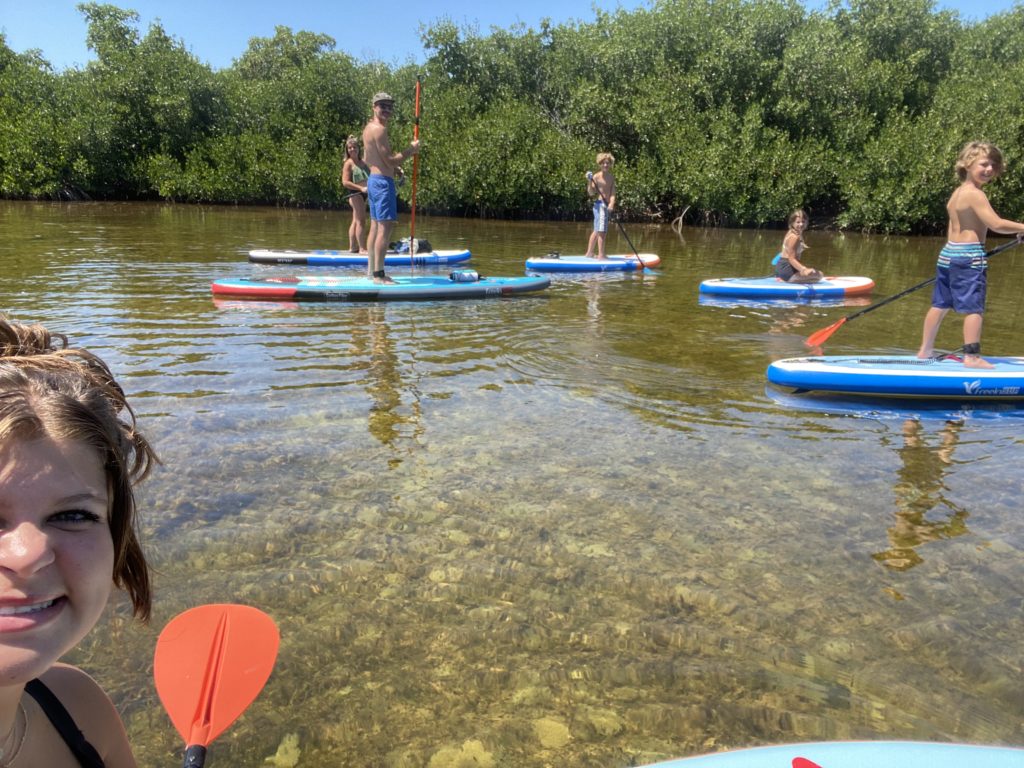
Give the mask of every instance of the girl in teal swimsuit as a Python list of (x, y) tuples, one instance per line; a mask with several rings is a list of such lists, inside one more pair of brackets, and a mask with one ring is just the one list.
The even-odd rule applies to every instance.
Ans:
[(343, 187), (352, 194), (348, 201), (353, 211), (353, 218), (349, 228), (349, 248), (352, 253), (368, 253), (366, 246), (366, 196), (369, 168), (361, 158), (358, 138), (350, 135), (346, 141), (346, 159), (342, 167), (341, 178)]
[(786, 235), (780, 253), (773, 259), (774, 273), (779, 280), (795, 283), (813, 283), (822, 280), (823, 276), (820, 271), (802, 264), (800, 260), (806, 246), (803, 240), (803, 234), (809, 223), (809, 219), (805, 211), (799, 209), (791, 213), (788, 220), (789, 230)]

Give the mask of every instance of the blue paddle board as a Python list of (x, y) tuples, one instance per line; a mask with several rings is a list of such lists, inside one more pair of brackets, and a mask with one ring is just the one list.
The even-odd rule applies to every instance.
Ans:
[[(256, 263), (271, 264), (289, 264), (313, 266), (367, 266), (368, 255), (336, 250), (317, 250), (309, 251), (260, 249), (249, 251), (249, 261)], [(469, 261), (472, 255), (468, 249), (462, 250), (437, 250), (418, 253), (414, 256), (404, 253), (389, 252), (385, 256), (385, 266), (450, 265)]]
[(1024, 768), (1024, 750), (1013, 748), (925, 742), (895, 741), (873, 741), (869, 742), (819, 742), (744, 749), (657, 763), (648, 768), (783, 768)]
[(700, 285), (699, 291), (703, 294), (734, 297), (794, 299), (837, 298), (870, 294), (874, 288), (874, 281), (868, 277), (850, 276), (826, 277), (819, 282), (806, 284), (785, 282), (772, 276), (747, 278), (720, 278), (705, 280)]
[(884, 397), (925, 398), (965, 401), (1003, 401), (1024, 400), (1024, 357), (984, 357), (995, 366), (991, 369), (966, 368), (958, 356), (945, 356), (941, 358), (919, 359), (911, 355), (828, 356), (793, 358), (776, 361), (767, 366), (767, 379), (774, 385), (803, 392)]
[(219, 298), (250, 299), (269, 301), (396, 301), (482, 298), (510, 296), (545, 289), (551, 284), (549, 278), (540, 276), (512, 277), (484, 277), (468, 282), (454, 280), (447, 276), (391, 276), (396, 284), (389, 285), (379, 284), (364, 276), (342, 277), (309, 275), (297, 276), (264, 277), (259, 279), (241, 278), (215, 280), (211, 286), (212, 293)]
[(803, 392), (798, 394), (767, 383), (765, 387), (765, 397), (791, 412), (807, 413), (812, 412), (882, 421), (905, 420), (944, 422), (951, 421), (1024, 422), (1024, 401), (963, 401), (936, 399), (915, 399), (860, 395), (851, 395)]
[(590, 272), (631, 271), (658, 266), (661, 259), (655, 254), (646, 253), (622, 255), (610, 255), (603, 259), (578, 255), (563, 255), (552, 253), (544, 256), (528, 258), (525, 263), (527, 271), (540, 272)]
[(817, 307), (851, 307), (866, 306), (870, 304), (871, 300), (869, 296), (847, 296), (827, 297), (814, 296), (803, 299), (796, 297), (775, 298), (720, 296), (701, 293), (698, 297), (698, 305), (705, 307), (713, 307), (731, 309), (758, 309), (775, 310), (805, 306), (812, 303)]

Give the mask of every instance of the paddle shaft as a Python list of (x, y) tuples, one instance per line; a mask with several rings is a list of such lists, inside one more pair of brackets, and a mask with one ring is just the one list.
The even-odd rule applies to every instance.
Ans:
[[(934, 276), (897, 294), (859, 311), (845, 317), (847, 322), (880, 307), (892, 302), (935, 282), (938, 277)], [(985, 253), (985, 257), (988, 258), (1019, 243), (1021, 241), (1015, 238)]]
[(847, 322), (899, 299), (924, 287), (935, 282), (937, 278), (934, 276), (899, 293), (877, 303), (849, 315), (843, 319)]
[[(418, 153), (413, 156), (413, 167), (411, 201), (410, 232), (410, 252), (411, 262), (414, 262), (414, 257), (417, 249), (417, 245), (415, 235), (415, 226), (416, 204), (418, 173)], [(421, 89), (421, 78), (417, 76), (415, 92), (414, 123), (414, 141), (418, 140), (419, 136), (420, 103)]]
[[(870, 306), (842, 318), (826, 328), (811, 334), (805, 343), (812, 347), (817, 347), (824, 343), (827, 339), (843, 325), (850, 321), (899, 299), (935, 282), (938, 276), (934, 276)], [(986, 259), (1021, 242), (1020, 238), (1015, 238), (985, 253)]]
[(637, 250), (625, 230), (617, 215), (615, 217), (616, 223), (621, 233), (626, 240), (637, 259), (639, 265), (642, 270), (646, 270), (646, 267)]

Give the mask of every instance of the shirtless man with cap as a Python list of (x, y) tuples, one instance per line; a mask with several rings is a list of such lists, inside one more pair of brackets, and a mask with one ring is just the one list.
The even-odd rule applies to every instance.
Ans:
[(370, 264), (374, 283), (391, 284), (396, 282), (385, 274), (384, 261), (391, 233), (397, 221), (397, 201), (395, 175), (403, 162), (419, 152), (419, 141), (415, 140), (405, 149), (397, 153), (392, 151), (387, 132), (387, 127), (393, 112), (394, 100), (388, 93), (380, 92), (373, 96), (373, 116), (364, 129), (363, 134), (364, 158), (370, 169), (370, 174), (367, 185), (372, 228), (368, 244)]

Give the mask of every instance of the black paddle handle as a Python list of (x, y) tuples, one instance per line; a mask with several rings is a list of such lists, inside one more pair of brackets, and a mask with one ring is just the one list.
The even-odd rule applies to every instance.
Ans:
[(186, 748), (184, 763), (184, 768), (203, 768), (207, 751), (206, 747), (202, 745), (191, 745)]

